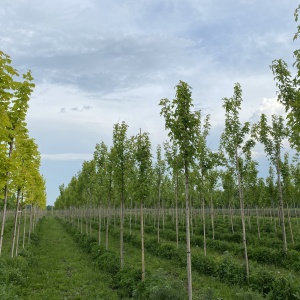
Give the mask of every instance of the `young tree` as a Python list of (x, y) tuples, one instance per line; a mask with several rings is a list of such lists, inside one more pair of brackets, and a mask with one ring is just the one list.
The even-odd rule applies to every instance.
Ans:
[(284, 125), (284, 121), (282, 116), (272, 115), (272, 126), (268, 125), (266, 114), (262, 114), (259, 122), (253, 126), (253, 136), (260, 142), (264, 145), (265, 151), (271, 162), (274, 166), (276, 170), (277, 176), (277, 181), (279, 201), (280, 219), (281, 227), (282, 231), (283, 249), (286, 254), (287, 248), (286, 233), (284, 215), (283, 195), (282, 190), (282, 179), (281, 168), (282, 164), (281, 159), (282, 142), (287, 136), (287, 131)]
[(245, 161), (251, 161), (250, 156), (251, 154), (250, 149), (254, 146), (254, 142), (252, 139), (246, 140), (246, 136), (250, 131), (250, 123), (248, 122), (241, 124), (239, 118), (239, 112), (241, 108), (242, 98), (242, 90), (240, 84), (236, 83), (234, 87), (234, 94), (232, 98), (224, 98), (225, 118), (225, 129), (221, 137), (221, 148), (226, 151), (228, 158), (228, 162), (231, 167), (234, 168), (239, 192), (240, 205), (241, 219), (242, 223), (243, 241), (245, 260), (247, 281), (249, 281), (249, 267), (247, 250), (246, 233), (245, 221), (244, 202), (243, 177), (243, 171), (245, 168)]
[(15, 163), (16, 167), (15, 171), (12, 175), (12, 184), (17, 193), (16, 200), (16, 204), (14, 225), (12, 241), (11, 253), (11, 257), (13, 257), (15, 248), (15, 242), (17, 230), (17, 223), (18, 215), (20, 204), (21, 193), (26, 189), (27, 182), (30, 180), (30, 176), (35, 172), (39, 170), (40, 164), (40, 155), (38, 151), (38, 148), (33, 139), (31, 139), (26, 135), (20, 139), (20, 135), (16, 140), (15, 145), (15, 150), (12, 155), (12, 158)]
[(162, 159), (161, 154), (161, 145), (159, 145), (158, 144), (156, 153), (157, 155), (157, 161), (155, 167), (155, 171), (157, 187), (157, 233), (157, 237), (158, 243), (160, 240), (160, 216), (161, 196), (161, 187), (165, 171), (165, 161)]
[(193, 105), (191, 95), (191, 88), (187, 83), (180, 81), (176, 88), (176, 96), (172, 102), (167, 99), (162, 99), (158, 105), (162, 106), (161, 113), (165, 119), (165, 126), (168, 131), (168, 135), (173, 143), (178, 146), (180, 155), (183, 161), (185, 178), (185, 190), (186, 212), (186, 242), (187, 264), (188, 292), (189, 300), (192, 300), (192, 284), (191, 261), (190, 232), (189, 194), (189, 170), (194, 158), (196, 151), (196, 145), (197, 131), (199, 127), (199, 118), (197, 113), (191, 111)]
[(283, 183), (282, 181), (283, 190), (282, 188), (283, 196), (284, 198), (287, 206), (288, 220), (292, 244), (294, 244), (295, 243), (291, 219), (290, 214), (290, 209), (293, 199), (293, 187), (292, 182), (291, 169), (289, 161), (289, 155), (287, 151), (284, 155), (284, 160), (281, 167), (282, 179)]
[(183, 166), (183, 162), (181, 158), (178, 153), (178, 146), (175, 144), (170, 145), (170, 143), (166, 142), (165, 141), (164, 145), (166, 160), (172, 172), (174, 184), (175, 188), (174, 187), (175, 193), (175, 219), (176, 237), (176, 241), (177, 249), (179, 246), (179, 233), (178, 214), (178, 209), (179, 187), (179, 174)]
[(151, 145), (148, 133), (141, 134), (141, 131), (135, 138), (135, 157), (138, 169), (137, 184), (136, 188), (137, 192), (137, 196), (140, 202), (141, 214), (141, 233), (142, 267), (142, 281), (146, 280), (145, 279), (145, 269), (144, 248), (144, 220), (143, 216), (144, 204), (146, 200), (150, 193), (149, 180), (151, 176), (152, 167), (151, 154)]
[(225, 205), (224, 204), (229, 207), (230, 213), (230, 218), (231, 230), (233, 234), (234, 232), (233, 215), (232, 210), (235, 206), (234, 196), (236, 191), (236, 184), (234, 176), (234, 168), (231, 167), (226, 170), (222, 171), (221, 172), (221, 179), (223, 191), (223, 194), (228, 202), (227, 204), (223, 203), (223, 207)]
[[(277, 100), (284, 105), (287, 113), (287, 125), (289, 128), (289, 135), (288, 135), (291, 146), (297, 150), (297, 152), (300, 152), (300, 85), (300, 50), (298, 49), (294, 51), (295, 60), (294, 65), (297, 68), (295, 77), (293, 78), (291, 73), (288, 69), (287, 63), (283, 59), (278, 59), (273, 61), (271, 67), (277, 87), (279, 88)], [(300, 4), (296, 9), (294, 14), (295, 20), (297, 23), (299, 18)], [(298, 25), (296, 34), (294, 36), (294, 40), (298, 39), (300, 32), (300, 25)]]
[[(97, 188), (96, 186), (99, 202), (99, 215), (98, 226), (99, 224), (98, 231), (98, 243), (100, 246), (101, 242), (101, 209), (103, 205), (104, 200), (102, 199), (107, 199), (106, 194), (107, 196), (107, 186), (109, 173), (108, 172), (108, 151), (107, 147), (104, 142), (99, 143), (101, 144), (96, 144), (96, 145), (93, 157), (94, 160), (96, 165), (96, 172)], [(108, 209), (108, 204), (107, 207)], [(108, 222), (107, 225), (108, 227)]]
[(211, 115), (207, 115), (204, 119), (203, 123), (201, 119), (201, 115), (200, 111), (198, 111), (200, 123), (199, 121), (199, 127), (197, 133), (197, 139), (196, 143), (197, 147), (196, 156), (197, 159), (194, 165), (197, 182), (196, 185), (198, 188), (200, 196), (200, 201), (202, 209), (203, 236), (204, 255), (206, 256), (206, 231), (205, 210), (205, 199), (206, 195), (205, 186), (205, 182), (207, 179), (208, 171), (213, 168), (213, 154), (211, 150), (207, 146), (207, 136), (209, 135), (210, 125), (209, 120)]
[(125, 175), (127, 168), (130, 156), (129, 147), (129, 142), (126, 135), (127, 133), (128, 125), (125, 122), (114, 124), (113, 137), (113, 145), (112, 152), (114, 165), (113, 163), (113, 177), (116, 189), (120, 197), (120, 207), (121, 211), (120, 222), (120, 264), (122, 268), (124, 264), (124, 243), (123, 239), (124, 231), (124, 214), (125, 192), (125, 184), (126, 180)]
[[(13, 162), (11, 158), (14, 147), (15, 140), (18, 135), (24, 133), (26, 126), (25, 119), (28, 107), (28, 101), (35, 85), (32, 83), (33, 79), (30, 71), (23, 75), (23, 81), (19, 81), (15, 80), (19, 75), (17, 71), (11, 67), (11, 60), (9, 56), (0, 51), (0, 108), (1, 106), (0, 113), (1, 118), (0, 133), (1, 141), (0, 152), (0, 158), (4, 164), (0, 169), (1, 173), (0, 178), (0, 184), (4, 185), (4, 201), (2, 222), (0, 240), (0, 257), (1, 255), (6, 215), (6, 210), (9, 191), (9, 184), (11, 173), (13, 167)], [(4, 152), (8, 154), (3, 155)]]

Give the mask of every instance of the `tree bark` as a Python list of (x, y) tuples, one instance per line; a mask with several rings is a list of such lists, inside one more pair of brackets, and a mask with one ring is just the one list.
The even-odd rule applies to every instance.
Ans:
[(237, 149), (236, 147), (236, 166), (238, 181), (239, 192), (240, 202), (240, 208), (242, 225), (243, 243), (244, 248), (244, 252), (246, 271), (246, 279), (249, 284), (249, 266), (247, 249), (246, 234), (245, 218), (244, 207), (244, 201), (243, 188), (242, 186), (240, 172), (239, 167), (239, 163)]
[(286, 254), (287, 252), (287, 242), (286, 238), (285, 219), (284, 214), (283, 199), (281, 181), (281, 176), (279, 159), (277, 156), (276, 165), (277, 173), (278, 185), (279, 203), (280, 220), (282, 232), (283, 245), (283, 249)]
[(211, 217), (212, 231), (212, 238), (214, 241), (214, 232), (215, 234), (214, 229), (214, 211), (213, 200), (213, 196), (211, 193), (211, 206), (210, 204), (211, 208), (210, 206), (211, 213)]
[[(0, 257), (1, 257), (3, 242), (4, 231), (5, 227), (6, 217), (7, 204), (8, 200), (8, 188), (10, 172), (5, 173), (7, 177), (7, 181), (5, 185), (4, 192), (4, 200), (3, 213), (1, 230), (0, 241)], [(13, 150), (13, 140), (11, 140), (9, 144), (9, 149), (8, 158), (10, 158)]]
[(144, 221), (143, 206), (143, 202), (141, 202), (141, 217), (140, 215), (141, 221), (141, 243), (142, 265), (142, 280), (144, 283), (145, 279), (145, 267), (144, 250)]
[(176, 175), (175, 193), (175, 219), (176, 235), (176, 243), (177, 249), (179, 246), (179, 234), (178, 217), (178, 172)]
[(18, 216), (19, 206), (21, 191), (21, 189), (18, 189), (17, 193), (17, 197), (15, 213), (14, 222), (14, 226), (12, 240), (11, 252), (11, 256), (12, 258), (14, 257), (15, 243), (17, 230)]
[(257, 205), (256, 207), (256, 211), (257, 225), (258, 234), (259, 240), (261, 236), (260, 235), (260, 228), (259, 215)]
[(293, 245), (295, 244), (293, 232), (291, 219), (290, 214), (290, 209), (288, 204), (287, 203), (288, 218), (288, 220), (290, 231), (292, 243)]
[(187, 269), (188, 289), (188, 296), (189, 300), (192, 300), (192, 281), (191, 262), (191, 256), (190, 237), (190, 226), (189, 222), (190, 222), (189, 202), (189, 175), (187, 162), (185, 162), (185, 185), (186, 215), (186, 243), (187, 263)]
[(15, 256), (18, 256), (19, 240), (20, 230), (21, 222), (22, 210), (18, 215), (18, 221), (17, 232), (16, 243), (15, 252)]

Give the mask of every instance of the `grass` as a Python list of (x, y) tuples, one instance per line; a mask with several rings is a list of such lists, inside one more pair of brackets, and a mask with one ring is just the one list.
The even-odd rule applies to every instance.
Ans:
[(117, 299), (116, 293), (108, 287), (109, 279), (105, 273), (101, 272), (95, 268), (90, 258), (84, 253), (81, 250), (70, 235), (65, 231), (61, 224), (54, 217), (46, 217), (40, 223), (37, 229), (39, 240), (37, 244), (31, 248), (31, 265), (28, 271), (28, 276), (27, 285), (21, 289), (21, 299), (39, 300), (41, 299), (45, 300), (68, 299), (72, 300), (81, 299)]

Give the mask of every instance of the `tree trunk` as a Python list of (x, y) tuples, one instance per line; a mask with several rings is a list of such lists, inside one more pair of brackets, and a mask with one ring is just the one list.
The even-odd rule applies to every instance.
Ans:
[(143, 202), (141, 202), (141, 217), (140, 215), (141, 221), (141, 243), (142, 265), (142, 281), (145, 281), (145, 267), (144, 250), (144, 223), (143, 206)]
[(249, 282), (249, 269), (248, 254), (247, 250), (246, 233), (245, 219), (244, 208), (244, 200), (243, 189), (241, 181), (240, 173), (239, 168), (239, 163), (237, 151), (237, 147), (236, 149), (236, 167), (238, 179), (238, 183), (240, 200), (240, 208), (242, 225), (243, 243), (244, 248), (244, 252), (246, 271), (246, 277), (248, 284)]
[(99, 207), (98, 218), (98, 227), (99, 225), (98, 230), (98, 244), (100, 247), (101, 243), (101, 207)]
[(176, 175), (175, 196), (175, 219), (176, 235), (176, 245), (178, 249), (179, 246), (179, 234), (178, 217), (178, 172)]
[(19, 239), (20, 231), (21, 221), (22, 211), (18, 214), (18, 223), (17, 230), (16, 245), (15, 256), (18, 256)]
[[(5, 173), (7, 177), (7, 181), (5, 185), (4, 192), (4, 199), (3, 214), (1, 230), (0, 241), (0, 257), (1, 257), (3, 241), (4, 231), (6, 219), (6, 214), (8, 198), (8, 188), (10, 172)], [(13, 141), (12, 139), (9, 143), (9, 149), (8, 158), (10, 158), (13, 150)]]
[(290, 231), (292, 243), (293, 245), (295, 244), (293, 232), (291, 220), (290, 213), (290, 209), (288, 204), (287, 203), (288, 216), (288, 220)]
[(30, 204), (30, 219), (29, 224), (28, 239), (30, 240), (31, 233), (32, 231), (33, 215), (33, 206), (34, 205)]
[(257, 225), (258, 234), (259, 240), (261, 236), (260, 235), (260, 228), (259, 215), (257, 205), (256, 207), (256, 211)]
[(120, 263), (122, 269), (124, 265), (124, 238), (123, 240), (124, 232), (124, 194), (122, 190), (121, 199), (121, 207), (120, 224)]
[(204, 200), (203, 190), (201, 191), (202, 205), (202, 216), (203, 232), (203, 244), (204, 256), (206, 256), (206, 227), (205, 210), (205, 198)]
[(13, 258), (15, 250), (15, 243), (17, 230), (18, 216), (19, 206), (21, 191), (21, 189), (18, 189), (17, 194), (15, 214), (14, 221), (14, 225), (12, 241), (11, 252), (11, 257)]
[(233, 213), (231, 204), (229, 204), (230, 206), (229, 210), (230, 208), (230, 215), (231, 229), (232, 233), (234, 233), (233, 217)]
[(130, 218), (129, 223), (130, 235), (132, 235), (132, 208), (133, 210), (132, 203), (132, 199), (131, 197), (130, 211)]
[(277, 172), (278, 185), (279, 203), (280, 220), (282, 232), (283, 245), (283, 249), (286, 254), (287, 252), (287, 246), (286, 233), (284, 215), (283, 198), (282, 191), (281, 180), (281, 176), (279, 159), (277, 156), (276, 166)]
[(25, 247), (26, 231), (27, 211), (26, 205), (25, 204), (24, 215), (24, 222), (23, 227), (24, 225), (23, 232), (23, 236), (22, 246), (23, 250)]
[(192, 300), (192, 281), (191, 262), (191, 257), (190, 236), (190, 226), (189, 222), (190, 222), (189, 201), (189, 174), (187, 162), (185, 160), (185, 185), (186, 215), (186, 243), (187, 263), (187, 269), (188, 289), (188, 296), (189, 300)]
[(210, 204), (211, 208), (210, 206), (211, 216), (212, 232), (212, 238), (214, 241), (214, 232), (215, 234), (214, 229), (214, 211), (213, 200), (213, 196), (211, 193), (211, 206)]
[(106, 250), (108, 250), (109, 246), (109, 230), (110, 214), (110, 204), (108, 204), (107, 210), (106, 225)]
[(160, 183), (158, 183), (158, 199), (157, 214), (157, 241), (159, 244), (160, 240), (160, 199), (161, 195), (160, 188)]

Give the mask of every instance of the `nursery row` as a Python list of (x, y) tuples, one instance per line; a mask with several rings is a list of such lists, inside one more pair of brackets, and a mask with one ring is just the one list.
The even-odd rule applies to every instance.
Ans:
[[(253, 231), (249, 236), (253, 243), (249, 247), (250, 269), (249, 283), (246, 277), (245, 266), (242, 262), (243, 249), (241, 243), (239, 219), (235, 216), (235, 230), (232, 234), (228, 217), (218, 216), (215, 220), (215, 236), (212, 240), (210, 224), (206, 229), (208, 233), (206, 238), (207, 254), (205, 256), (202, 249), (203, 243), (203, 226), (201, 222), (195, 223), (194, 232), (191, 237), (192, 253), (192, 269), (202, 275), (211, 277), (230, 286), (239, 286), (244, 289), (249, 288), (270, 299), (298, 299), (300, 288), (296, 273), (294, 274), (292, 270), (299, 272), (300, 258), (298, 246), (296, 243), (286, 255), (280, 248), (276, 248), (282, 242), (277, 234), (273, 229), (275, 219), (269, 217), (261, 218), (261, 233), (264, 238), (260, 240), (254, 227), (258, 225), (254, 216), (249, 219)], [(175, 226), (171, 215), (165, 216), (164, 223), (160, 230), (160, 241), (158, 242), (157, 234), (158, 222), (150, 215), (144, 219), (144, 247), (147, 252), (161, 259), (166, 260), (184, 270), (186, 266), (186, 257), (184, 244), (185, 238), (185, 228), (183, 223), (179, 225), (179, 244), (177, 248)], [(94, 245), (99, 244), (102, 235), (109, 235), (109, 241), (120, 237), (119, 224), (119, 215), (116, 216), (110, 216), (108, 231), (106, 227), (108, 223), (105, 216), (90, 218), (83, 218), (64, 216), (65, 220), (71, 221), (80, 236), (84, 236), (88, 240), (93, 236), (92, 241)], [(127, 245), (135, 246), (137, 249), (141, 249), (140, 225), (138, 223), (138, 216), (125, 217), (124, 229), (125, 254)], [(120, 269), (119, 258), (119, 244), (115, 246), (113, 260), (115, 268)], [(298, 219), (292, 219), (295, 237), (299, 237)], [(100, 252), (107, 254), (103, 245)], [(270, 245), (275, 241), (275, 248)], [(223, 237), (226, 231), (227, 237)]]

